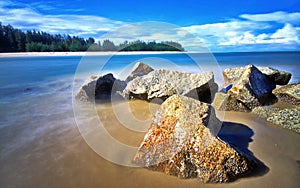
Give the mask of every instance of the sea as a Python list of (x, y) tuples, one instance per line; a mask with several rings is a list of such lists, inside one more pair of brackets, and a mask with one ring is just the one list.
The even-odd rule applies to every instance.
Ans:
[[(267, 66), (292, 73), (291, 83), (300, 82), (300, 52), (254, 52), (244, 53), (218, 53), (212, 54), (190, 53), (126, 54), (74, 56), (12, 57), (0, 58), (0, 180), (0, 187), (46, 187), (47, 183), (53, 187), (58, 187), (72, 185), (76, 187), (76, 181), (71, 177), (77, 177), (78, 185), (84, 186), (89, 185), (96, 187), (100, 184), (109, 186), (114, 185), (118, 178), (107, 178), (108, 183), (101, 180), (82, 179), (80, 172), (90, 174), (94, 173), (89, 169), (75, 167), (79, 163), (83, 166), (93, 166), (89, 161), (97, 161), (91, 169), (102, 168), (103, 163), (97, 162), (99, 155), (92, 156), (89, 148), (80, 137), (73, 109), (74, 97), (79, 88), (90, 75), (103, 75), (112, 72), (117, 79), (125, 79), (135, 63), (140, 61), (150, 65), (155, 69), (166, 68), (185, 72), (196, 73), (204, 71), (213, 71), (217, 82), (221, 88), (223, 84), (222, 71), (227, 68), (244, 66), (251, 64), (258, 66)], [(129, 187), (138, 187), (143, 184), (143, 180), (137, 181), (141, 184), (119, 180)], [(90, 154), (82, 159), (82, 153), (77, 153), (83, 149)], [(121, 177), (132, 173), (137, 176), (135, 171), (127, 170)], [(73, 163), (66, 159), (68, 155), (74, 155)], [(120, 167), (113, 167), (105, 163), (107, 168), (112, 169)], [(184, 186), (186, 184), (181, 182), (180, 185)], [(95, 181), (95, 184), (88, 184)], [(111, 170), (106, 170), (112, 174)]]

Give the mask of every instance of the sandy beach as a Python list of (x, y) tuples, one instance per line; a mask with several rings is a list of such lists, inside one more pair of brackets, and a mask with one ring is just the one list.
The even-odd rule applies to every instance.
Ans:
[[(31, 187), (35, 185), (42, 187), (143, 187), (201, 187), (205, 188), (212, 187), (243, 187), (247, 188), (254, 187), (260, 188), (271, 187), (277, 188), (278, 187), (299, 187), (299, 182), (300, 136), (294, 132), (277, 127), (273, 125), (268, 125), (262, 120), (250, 114), (233, 112), (226, 112), (224, 118), (224, 121), (241, 124), (254, 133), (249, 144), (248, 148), (256, 158), (260, 160), (266, 167), (248, 177), (242, 178), (232, 183), (220, 184), (204, 184), (196, 179), (181, 179), (161, 173), (142, 168), (126, 167), (114, 164), (104, 159), (92, 150), (83, 139), (79, 132), (75, 122), (71, 125), (67, 124), (63, 121), (58, 125), (54, 125), (50, 128), (41, 124), (38, 128), (32, 128), (32, 131), (23, 132), (21, 135), (30, 137), (33, 131), (40, 129), (48, 129), (35, 135), (35, 138), (13, 150), (6, 149), (5, 155), (1, 155), (1, 160), (0, 181), (7, 187)], [(102, 122), (110, 134), (116, 139), (123, 143), (134, 146), (138, 146), (145, 133), (138, 133), (129, 130), (122, 125), (116, 117), (111, 106), (107, 104), (105, 105), (97, 105), (96, 110)], [(151, 111), (148, 103), (139, 100), (129, 102), (130, 109), (134, 116), (141, 120), (149, 118)], [(20, 127), (13, 126), (1, 130), (1, 136), (3, 132), (10, 133), (0, 138), (2, 144), (12, 141), (19, 142), (21, 138), (14, 138), (14, 135), (20, 134)], [(127, 106), (127, 102), (122, 102), (117, 104), (119, 109), (125, 110)], [(244, 134), (233, 127), (230, 131), (238, 136)], [(20, 126), (28, 129), (29, 124), (25, 122)], [(109, 148), (112, 153), (117, 152), (114, 148)], [(55, 118), (64, 118), (59, 115)], [(220, 118), (224, 115), (221, 112)], [(140, 126), (149, 126), (145, 124)], [(86, 125), (88, 130), (90, 126)]]

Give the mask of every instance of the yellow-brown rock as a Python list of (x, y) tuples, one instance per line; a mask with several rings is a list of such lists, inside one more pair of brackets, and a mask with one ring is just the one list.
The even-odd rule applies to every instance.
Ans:
[(215, 116), (213, 109), (210, 105), (185, 96), (173, 95), (165, 101), (157, 112), (153, 120), (150, 128), (139, 148), (133, 161), (139, 165), (168, 174), (177, 176), (181, 178), (198, 178), (203, 182), (218, 183), (232, 181), (252, 169), (254, 162), (215, 136), (215, 132), (221, 124)]

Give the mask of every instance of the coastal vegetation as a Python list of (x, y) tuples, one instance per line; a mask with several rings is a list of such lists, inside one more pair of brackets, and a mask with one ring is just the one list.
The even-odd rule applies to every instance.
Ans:
[(96, 42), (94, 38), (90, 37), (87, 39), (82, 38), (82, 37), (66, 35), (58, 34), (50, 34), (46, 32), (33, 30), (22, 31), (21, 29), (16, 29), (10, 25), (2, 25), (0, 21), (0, 52), (62, 52), (62, 51), (66, 52), (73, 51), (71, 52), (84, 51), (184, 51), (184, 49), (180, 43), (171, 41), (155, 42), (157, 41), (145, 42), (140, 40), (132, 41), (133, 42), (125, 41), (119, 44), (116, 44), (108, 39), (101, 41)]

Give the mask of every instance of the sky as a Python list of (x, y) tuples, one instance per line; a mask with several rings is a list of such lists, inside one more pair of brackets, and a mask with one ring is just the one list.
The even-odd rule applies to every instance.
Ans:
[(133, 0), (129, 1), (121, 0), (50, 0), (46, 1), (32, 0), (0, 0), (0, 22), (4, 25), (11, 25), (24, 31), (33, 29), (47, 32), (53, 34), (66, 34), (78, 36), (86, 38), (91, 37), (101, 41), (108, 38), (116, 43), (122, 42), (126, 40), (131, 41), (140, 39), (146, 41), (165, 41), (170, 40), (179, 42), (184, 46), (187, 51), (199, 51), (200, 48), (205, 47), (210, 51), (215, 52), (263, 51), (300, 51), (300, 0), (186, 0), (182, 1), (170, 0)]

